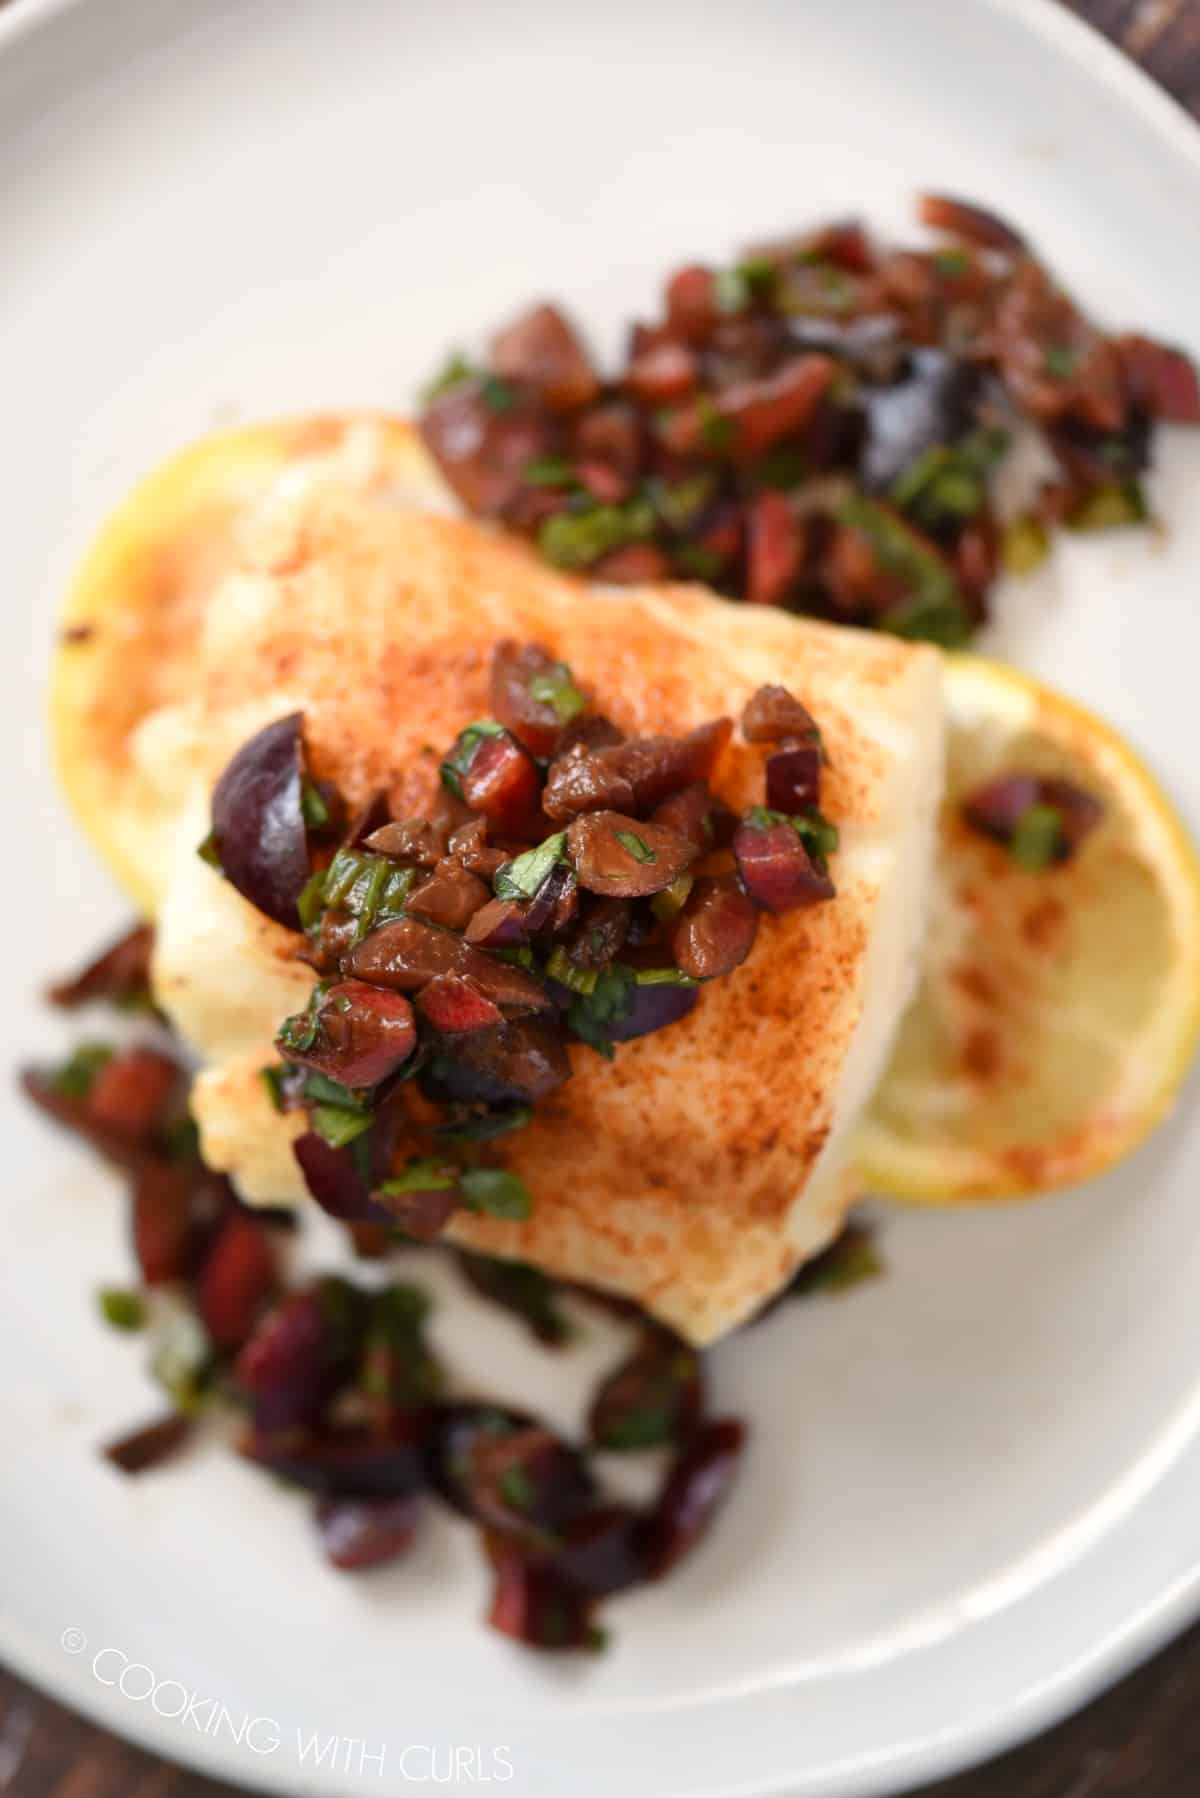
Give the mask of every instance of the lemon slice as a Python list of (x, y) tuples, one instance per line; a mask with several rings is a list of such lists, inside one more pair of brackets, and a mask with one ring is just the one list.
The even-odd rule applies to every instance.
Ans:
[[(928, 1204), (1027, 1196), (1097, 1175), (1135, 1148), (1165, 1116), (1183, 1080), (1200, 1031), (1200, 864), (1183, 826), (1158, 784), (1130, 747), (1099, 718), (1010, 668), (971, 656), (947, 657), (948, 758), (938, 875), (921, 988), (903, 1024), (887, 1074), (858, 1135), (854, 1158), (867, 1184), (877, 1192)], [(1105, 815), (1071, 861), (1036, 870), (1024, 867), (1006, 848), (971, 831), (962, 819), (962, 800), (987, 780), (1011, 770), (1061, 776), (1103, 801)]]
[(158, 861), (145, 847), (160, 828), (156, 793), (136, 774), (135, 751), (138, 729), (148, 715), (187, 697), (194, 645), (200, 640), (208, 597), (239, 556), (245, 519), (264, 498), (312, 469), (370, 491), (412, 490), (431, 508), (445, 507), (445, 492), (412, 426), (379, 414), (328, 414), (260, 424), (210, 435), (164, 463), (133, 489), (108, 519), (80, 569), (64, 610), (50, 696), (52, 736), (59, 776), (80, 822), (139, 909), (153, 916), (159, 894), (147, 870)]

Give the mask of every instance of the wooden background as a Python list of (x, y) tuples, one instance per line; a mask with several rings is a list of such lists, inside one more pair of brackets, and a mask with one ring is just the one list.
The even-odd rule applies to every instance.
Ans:
[[(916, 1798), (1200, 1798), (1200, 1630), (1199, 1626), (1081, 1714), (1037, 1741), (977, 1771), (926, 1788)], [(72, 1715), (0, 1669), (0, 1793), (6, 1798), (246, 1798), (242, 1793), (152, 1759)], [(1200, 119), (1200, 0), (1045, 0), (1065, 4), (1112, 37)]]

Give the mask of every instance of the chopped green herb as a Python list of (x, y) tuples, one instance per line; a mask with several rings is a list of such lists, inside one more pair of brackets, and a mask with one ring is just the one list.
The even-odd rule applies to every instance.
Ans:
[(303, 820), (309, 829), (318, 830), (329, 824), (331, 816), (329, 806), (317, 785), (306, 777), (302, 782), (300, 803)]
[(807, 459), (802, 450), (790, 445), (778, 445), (766, 454), (755, 470), (756, 480), (762, 485), (787, 491), (800, 486), (808, 477), (809, 471)]
[(790, 815), (759, 806), (748, 808), (745, 814), (745, 821), (756, 829), (771, 829), (782, 824), (790, 825), (802, 839), (813, 860), (823, 868), (827, 857), (838, 848), (840, 837), (839, 828), (813, 807), (800, 814)]
[(325, 990), (323, 982), (314, 987), (307, 1009), (285, 1019), (276, 1034), (276, 1045), (285, 1053), (304, 1054), (313, 1047), (319, 1033), (321, 1009)]
[(657, 859), (656, 853), (642, 838), (632, 831), (619, 830), (615, 833), (617, 842), (640, 864), (647, 865), (655, 863)]
[(199, 1155), (199, 1129), (190, 1112), (184, 1112), (167, 1126), (163, 1132), (164, 1147), (169, 1159), (180, 1164), (197, 1159)]
[(468, 1142), (490, 1141), (523, 1128), (530, 1122), (533, 1112), (530, 1106), (514, 1106), (507, 1109), (470, 1115), (439, 1126), (434, 1130), (436, 1136), (447, 1141)]
[(768, 297), (775, 283), (777, 272), (776, 264), (767, 256), (745, 258), (736, 266), (736, 272), (742, 282), (755, 297)]
[(725, 314), (736, 314), (742, 312), (750, 305), (752, 298), (751, 287), (740, 267), (716, 271), (713, 281), (713, 292), (718, 310)]
[(1098, 487), (1085, 497), (1068, 516), (1066, 523), (1074, 531), (1089, 532), (1144, 523), (1148, 516), (1148, 507), (1140, 485), (1135, 480)]
[(882, 628), (907, 640), (928, 642), (947, 649), (959, 648), (969, 640), (973, 627), (961, 597), (956, 593), (942, 596), (921, 595), (894, 607), (884, 614), (879, 621)]
[(583, 569), (613, 550), (653, 537), (655, 523), (654, 510), (646, 499), (636, 497), (618, 505), (595, 505), (583, 510), (558, 513), (544, 520), (537, 534), (540, 551), (553, 563), (566, 569)]
[(971, 620), (949, 567), (935, 550), (912, 530), (905, 520), (877, 502), (856, 495), (842, 503), (837, 513), (839, 522), (862, 533), (883, 569), (901, 579), (912, 595), (883, 615), (880, 624), (895, 634), (912, 639), (931, 641), (946, 647), (959, 647), (971, 634)]
[(685, 532), (693, 525), (715, 496), (718, 485), (718, 477), (713, 471), (702, 470), (681, 480), (669, 483), (661, 482), (652, 483), (651, 490), (654, 506), (663, 521), (671, 531)]
[(975, 517), (987, 502), (987, 479), (1007, 451), (1011, 439), (1005, 431), (980, 428), (954, 446), (933, 446), (921, 454), (898, 478), (890, 491), (891, 502), (903, 511), (911, 512), (920, 522), (931, 528)]
[(732, 446), (735, 438), (735, 425), (733, 419), (720, 413), (709, 399), (700, 401), (701, 413), (701, 436), (706, 447), (718, 454), (728, 451)]
[(135, 1289), (109, 1287), (100, 1289), (98, 1297), (101, 1312), (106, 1322), (114, 1328), (126, 1332), (140, 1331), (146, 1323), (146, 1305), (142, 1294)]
[(371, 1113), (356, 1109), (352, 1110), (341, 1106), (320, 1103), (311, 1108), (310, 1119), (312, 1127), (331, 1147), (340, 1148), (348, 1145), (370, 1128), (372, 1121)]
[(813, 807), (791, 818), (790, 822), (805, 843), (812, 858), (822, 866), (828, 857), (838, 849), (840, 838), (839, 828)]
[(598, 971), (592, 991), (576, 998), (568, 1009), (565, 1020), (574, 1035), (607, 1058), (612, 1058), (614, 1051), (608, 1027), (624, 1019), (631, 1004), (634, 979), (633, 971), (621, 964), (614, 963)]
[(700, 544), (684, 543), (675, 547), (672, 553), (676, 564), (686, 573), (704, 581), (712, 581), (719, 575), (724, 565), (724, 558), (716, 552)]
[(155, 1339), (150, 1362), (151, 1375), (170, 1397), (177, 1409), (186, 1412), (196, 1411), (203, 1402), (213, 1372), (213, 1350), (207, 1334), (198, 1316), (181, 1300), (158, 1314), (155, 1325)]
[(503, 726), (493, 720), (484, 719), (476, 721), (461, 732), (447, 757), (441, 762), (440, 777), (442, 782), (457, 798), (464, 799), (461, 783), (461, 777), (468, 772), (480, 744), (487, 738), (506, 734)]
[(516, 403), (517, 397), (516, 390), (507, 382), (493, 374), (485, 374), (481, 379), (481, 392), (484, 402), (493, 413), (502, 414), (511, 410)]
[(651, 909), (660, 922), (668, 923), (678, 916), (689, 896), (694, 883), (694, 875), (685, 871), (669, 887), (654, 895), (651, 900)]
[(284, 1064), (276, 1063), (265, 1066), (260, 1069), (260, 1075), (273, 1108), (277, 1112), (282, 1113), (285, 1108), (285, 1088), (284, 1084), (288, 1070)]
[(535, 960), (532, 949), (528, 944), (517, 947), (489, 951), (495, 958), (517, 966), (532, 970)]
[(493, 890), (499, 899), (514, 901), (527, 901), (533, 898), (551, 872), (565, 857), (566, 832), (554, 834), (532, 849), (503, 864), (497, 871), (493, 881)]
[(420, 1330), (424, 1325), (432, 1308), (431, 1300), (424, 1289), (408, 1282), (396, 1281), (377, 1291), (372, 1300), (372, 1325), (394, 1334), (401, 1335)]
[(583, 692), (575, 685), (571, 671), (565, 663), (555, 663), (553, 667), (533, 676), (529, 682), (528, 690), (533, 701), (551, 706), (562, 725), (568, 723), (586, 709), (587, 701)]
[(460, 1183), (463, 1201), (469, 1208), (502, 1218), (519, 1221), (528, 1218), (532, 1210), (532, 1197), (524, 1183), (515, 1175), (503, 1169), (475, 1168), (462, 1173)]
[(1030, 871), (1040, 871), (1053, 863), (1056, 859), (1062, 843), (1062, 822), (1058, 811), (1051, 805), (1036, 803), (1027, 808), (1016, 824), (1008, 845), (1010, 853), (1019, 864)]
[(471, 364), (461, 352), (453, 352), (440, 372), (423, 390), (420, 396), (423, 405), (427, 406), (442, 395), (471, 378), (475, 372)]
[(535, 1496), (532, 1482), (527, 1471), (517, 1463), (503, 1469), (498, 1482), (500, 1492), (505, 1502), (510, 1508), (519, 1512), (527, 1511), (531, 1506)]
[(416, 869), (398, 866), (387, 857), (358, 849), (340, 848), (326, 871), (313, 877), (303, 890), (299, 903), (300, 916), (307, 928), (311, 928), (324, 909), (340, 909), (356, 921), (355, 939), (360, 941), (377, 922), (400, 914), (417, 877)]
[(571, 487), (576, 481), (575, 471), (571, 462), (561, 455), (546, 455), (532, 459), (524, 468), (522, 478), (527, 485), (555, 488)]
[(379, 1190), (386, 1194), (401, 1194), (409, 1192), (441, 1191), (453, 1189), (459, 1183), (460, 1171), (455, 1167), (431, 1157), (411, 1159), (401, 1175), (392, 1177), (380, 1183)]
[(297, 903), (297, 908), (302, 926), (305, 930), (309, 929), (319, 916), (323, 905), (323, 898), (327, 869), (319, 869), (311, 875), (301, 891)]
[(970, 267), (970, 258), (965, 250), (957, 248), (943, 248), (934, 253), (933, 261), (938, 274), (950, 279), (956, 279), (967, 273)]
[(309, 1104), (323, 1103), (347, 1109), (368, 1112), (369, 1108), (353, 1089), (317, 1070), (308, 1070), (304, 1076), (303, 1096)]
[(579, 966), (572, 962), (563, 946), (558, 946), (552, 952), (546, 963), (546, 975), (577, 994), (586, 995), (594, 991), (598, 977), (597, 970)]
[(1032, 514), (1024, 514), (1011, 520), (1005, 529), (1002, 542), (1002, 559), (1007, 572), (1019, 577), (1031, 574), (1045, 561), (1050, 549), (1049, 534), (1043, 522)]
[(75, 1048), (66, 1062), (57, 1069), (51, 1080), (55, 1090), (68, 1099), (85, 1100), (99, 1072), (112, 1059), (114, 1051), (111, 1045), (95, 1042), (83, 1042)]
[(871, 1232), (862, 1226), (852, 1224), (847, 1226), (829, 1247), (800, 1269), (787, 1288), (788, 1296), (801, 1297), (820, 1292), (833, 1294), (846, 1291), (866, 1280), (878, 1277), (885, 1271), (885, 1265), (876, 1248)]
[(691, 987), (701, 984), (699, 980), (683, 973), (678, 967), (640, 968), (633, 970), (634, 983), (638, 986), (670, 986)]
[(1052, 346), (1044, 352), (1044, 368), (1046, 373), (1057, 380), (1070, 380), (1075, 373), (1078, 365), (1078, 359), (1075, 353), (1067, 347)]
[(202, 861), (219, 873), (223, 873), (223, 867), (219, 854), (216, 842), (215, 832), (211, 831), (197, 848), (197, 854)]

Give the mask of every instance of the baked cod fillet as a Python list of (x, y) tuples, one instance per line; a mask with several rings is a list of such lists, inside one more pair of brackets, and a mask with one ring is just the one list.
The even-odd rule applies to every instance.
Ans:
[[(273, 1111), (261, 1076), (280, 1020), (303, 1006), (315, 975), (294, 957), (299, 939), (260, 914), (198, 857), (214, 782), (234, 752), (264, 723), (300, 709), (312, 773), (335, 781), (354, 805), (385, 787), (395, 816), (424, 813), (438, 780), (438, 747), (488, 709), (487, 670), (498, 638), (537, 641), (566, 662), (626, 733), (683, 732), (716, 714), (735, 716), (760, 684), (785, 684), (819, 719), (829, 755), (822, 807), (841, 830), (832, 903), (763, 920), (749, 961), (705, 990), (692, 1014), (664, 1031), (620, 1046), (611, 1064), (581, 1044), (571, 1047), (572, 1077), (505, 1146), (505, 1161), (534, 1194), (533, 1216), (521, 1224), (459, 1211), (448, 1226), (452, 1239), (630, 1296), (696, 1343), (710, 1342), (748, 1316), (835, 1234), (855, 1193), (844, 1163), (850, 1131), (882, 1073), (916, 974), (929, 894), (943, 755), (940, 656), (933, 650), (716, 599), (697, 586), (597, 589), (546, 568), (523, 546), (456, 518), (414, 508), (448, 503), (412, 432), (390, 421), (360, 419), (236, 435), (243, 474), (234, 499), (220, 475), (220, 440), (210, 447), (208, 527), (173, 512), (148, 563), (130, 574), (122, 598), (88, 564), (67, 624), (55, 705), (59, 764), (86, 826), (157, 922), (155, 996), (202, 1064), (192, 1099), (205, 1157), (252, 1202), (302, 1202), (307, 1195), (290, 1147), (304, 1120)], [(734, 741), (718, 763), (712, 788), (736, 810), (761, 801), (763, 750)]]

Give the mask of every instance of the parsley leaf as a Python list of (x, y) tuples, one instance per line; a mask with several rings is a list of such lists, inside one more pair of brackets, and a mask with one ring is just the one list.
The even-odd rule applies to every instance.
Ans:
[(545, 839), (542, 843), (501, 866), (497, 871), (493, 881), (493, 889), (497, 897), (504, 900), (527, 901), (533, 898), (549, 875), (565, 856), (566, 832), (559, 832)]
[(502, 1218), (519, 1221), (528, 1218), (532, 1210), (532, 1196), (522, 1180), (504, 1169), (476, 1168), (462, 1172), (460, 1183), (463, 1202), (472, 1209)]

